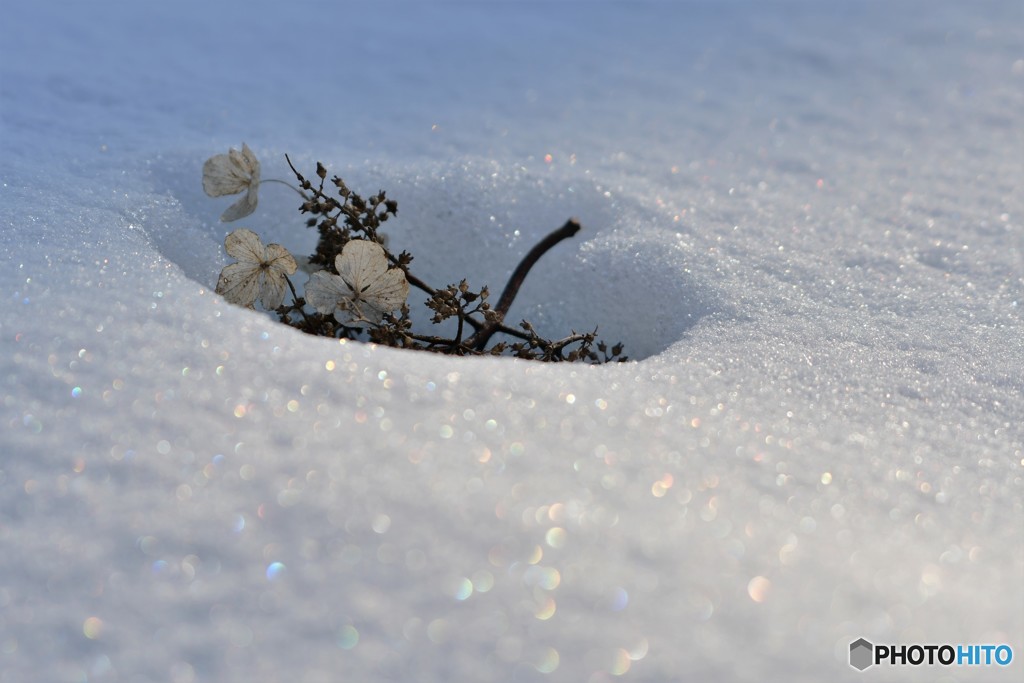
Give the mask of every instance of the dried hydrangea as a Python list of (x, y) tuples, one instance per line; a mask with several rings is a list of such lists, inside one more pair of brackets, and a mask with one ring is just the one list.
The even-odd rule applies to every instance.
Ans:
[[(329, 179), (338, 197), (327, 195), (328, 170), (318, 161), (315, 180), (306, 179), (284, 155), (297, 180), (298, 188), (278, 179), (260, 179), (260, 163), (244, 143), (241, 150), (213, 157), (203, 165), (203, 187), (209, 196), (246, 193), (220, 217), (227, 222), (251, 214), (256, 207), (256, 193), (261, 182), (285, 183), (302, 197), (301, 212), (308, 215), (306, 227), (315, 227), (320, 234), (315, 253), (303, 261), (303, 270), (334, 266), (335, 272), (321, 270), (310, 275), (302, 298), (289, 278), (299, 269), (296, 260), (281, 244), (264, 245), (256, 234), (244, 228), (233, 231), (224, 241), (228, 254), (238, 260), (222, 269), (216, 288), (229, 302), (251, 308), (259, 301), (287, 325), (313, 335), (349, 339), (365, 338), (387, 346), (455, 355), (506, 355), (549, 362), (586, 361), (594, 363), (626, 360), (621, 344), (609, 347), (592, 332), (571, 332), (562, 338), (546, 339), (525, 319), (516, 326), (506, 324), (506, 316), (530, 269), (546, 252), (582, 229), (574, 218), (544, 237), (525, 254), (510, 276), (496, 305), (492, 307), (487, 286), (472, 290), (466, 280), (439, 289), (429, 285), (409, 270), (413, 257), (409, 252), (391, 253), (380, 229), (383, 223), (397, 214), (397, 203), (381, 191), (364, 198), (336, 175)], [(412, 285), (427, 295), (425, 306), (434, 313), (430, 321), (437, 324), (450, 320), (449, 331), (431, 335), (416, 328), (407, 300)], [(284, 304), (285, 286), (292, 292), (292, 302)], [(504, 339), (492, 342), (496, 335)]]
[(246, 193), (243, 197), (224, 211), (219, 220), (229, 222), (248, 216), (253, 213), (257, 206), (257, 192), (260, 181), (260, 163), (248, 146), (243, 143), (241, 152), (231, 148), (228, 153), (214, 156), (205, 162), (203, 168), (203, 187), (206, 194), (213, 197)]
[(256, 233), (241, 227), (225, 237), (225, 250), (238, 261), (227, 266), (221, 272), (215, 291), (231, 303), (252, 308), (256, 300), (260, 300), (265, 308), (272, 310), (282, 305), (284, 299), (287, 276), (295, 273), (297, 265), (291, 254), (279, 244), (264, 245)]
[(399, 268), (388, 268), (388, 261), (384, 250), (379, 244), (365, 240), (353, 240), (348, 242), (335, 260), (337, 275), (324, 271), (314, 272), (305, 288), (305, 300), (323, 315), (332, 315), (340, 322), (359, 322), (379, 323), (385, 314), (400, 308), (409, 295), (409, 284), (404, 272)]

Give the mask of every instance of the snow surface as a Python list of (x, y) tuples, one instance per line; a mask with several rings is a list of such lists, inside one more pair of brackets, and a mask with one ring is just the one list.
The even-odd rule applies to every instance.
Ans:
[[(612, 681), (1008, 680), (1019, 676), (1024, 649), (1024, 198), (1024, 7), (1018, 2), (345, 5), (314, 2), (5, 2), (0, 23), (2, 338), (0, 501), (0, 682)], [(573, 215), (586, 230), (542, 259), (512, 311), (552, 334), (594, 324), (640, 362), (602, 367), (439, 357), (308, 337), (225, 302), (211, 291), (226, 260), (219, 214), (233, 200), (205, 198), (199, 180), (204, 159), (246, 141), (262, 160), (264, 177), (288, 177), (283, 152), (307, 170), (320, 159), (366, 193), (384, 187), (401, 207), (389, 231), (426, 280), (500, 284), (525, 249)], [(880, 643), (1009, 643), (1016, 656), (1010, 668), (850, 669), (847, 645), (858, 636)], [(302, 254), (313, 246), (288, 189), (265, 184), (258, 213), (239, 223)]]

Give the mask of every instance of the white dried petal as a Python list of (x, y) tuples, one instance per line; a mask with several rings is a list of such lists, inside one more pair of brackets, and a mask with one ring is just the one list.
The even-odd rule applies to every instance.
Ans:
[(261, 240), (257, 234), (247, 228), (239, 228), (229, 233), (225, 238), (225, 249), (228, 255), (240, 261), (249, 262), (261, 262), (265, 254), (265, 250)]
[(225, 248), (228, 254), (237, 259), (238, 263), (230, 264), (223, 269), (218, 280), (216, 292), (222, 295), (230, 302), (251, 308), (258, 299), (268, 309), (274, 310), (283, 303), (287, 284), (285, 277), (294, 273), (298, 267), (295, 260), (284, 247), (278, 244), (263, 245), (258, 236), (250, 230), (242, 228), (231, 232), (225, 239)]
[(241, 151), (230, 149), (228, 153), (214, 156), (206, 161), (203, 168), (203, 187), (206, 194), (212, 197), (236, 194), (245, 191), (245, 195), (222, 214), (220, 220), (226, 222), (233, 221), (251, 214), (256, 208), (258, 199), (257, 192), (260, 181), (260, 164), (250, 148), (244, 142)]
[(341, 322), (362, 322), (379, 323), (385, 314), (398, 308), (407, 300), (410, 286), (402, 269), (389, 269), (386, 255), (381, 245), (364, 240), (353, 240), (345, 245), (341, 254), (336, 257), (335, 264), (339, 276), (321, 270), (313, 274), (306, 286), (306, 300), (322, 314), (332, 314)]
[(248, 263), (233, 263), (223, 268), (218, 279), (215, 291), (231, 303), (249, 308), (253, 308), (259, 289), (259, 270)]
[(250, 215), (255, 211), (258, 201), (256, 189), (253, 187), (240, 199), (225, 210), (220, 217), (220, 222), (231, 222)]
[(321, 270), (312, 274), (305, 287), (304, 299), (320, 313), (326, 315), (332, 315), (340, 305), (351, 297), (351, 291), (341, 278), (325, 270)]

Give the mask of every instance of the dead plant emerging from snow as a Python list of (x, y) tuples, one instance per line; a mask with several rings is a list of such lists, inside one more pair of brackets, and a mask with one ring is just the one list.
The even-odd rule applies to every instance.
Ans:
[[(397, 214), (398, 204), (381, 191), (367, 198), (350, 189), (339, 176), (328, 177), (326, 168), (317, 162), (315, 182), (307, 179), (285, 158), (296, 177), (307, 227), (319, 230), (319, 241), (308, 263), (320, 269), (311, 274), (300, 297), (291, 279), (298, 269), (295, 258), (280, 244), (264, 245), (259, 236), (244, 227), (232, 231), (225, 239), (226, 252), (237, 261), (223, 268), (215, 290), (231, 303), (251, 308), (258, 302), (277, 315), (281, 322), (311, 334), (335, 338), (362, 339), (389, 346), (456, 355), (506, 355), (544, 361), (588, 361), (594, 363), (626, 360), (620, 343), (609, 348), (594, 332), (572, 332), (559, 339), (544, 338), (525, 319), (516, 326), (506, 325), (506, 315), (532, 266), (553, 246), (579, 232), (581, 225), (573, 218), (538, 242), (517, 265), (496, 303), (492, 306), (487, 286), (474, 290), (466, 281), (435, 288), (414, 275), (410, 268), (414, 256), (405, 251), (396, 254), (389, 250), (380, 227)], [(260, 163), (244, 143), (242, 150), (214, 156), (203, 165), (203, 186), (208, 196), (246, 194), (222, 214), (221, 221), (233, 221), (250, 215), (257, 207), (257, 192), (260, 181)], [(426, 293), (431, 323), (454, 321), (452, 334), (427, 335), (414, 331), (408, 299), (411, 285)], [(286, 287), (292, 300), (285, 304)]]

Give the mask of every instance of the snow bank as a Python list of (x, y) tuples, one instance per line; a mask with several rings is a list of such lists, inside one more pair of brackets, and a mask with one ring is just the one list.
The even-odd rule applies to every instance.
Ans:
[[(86, 11), (74, 5), (8, 7), (3, 28), (0, 247), (4, 256), (2, 447), (0, 469), (0, 681), (489, 680), (860, 680), (847, 661), (848, 643), (1006, 643), (1024, 653), (1021, 465), (1024, 458), (1024, 295), (1020, 192), (1024, 21), (1014, 3), (885, 8), (877, 5), (519, 6), (498, 4), (312, 12), (314, 6), (191, 5), (149, 7), (115, 3)], [(222, 204), (202, 195), (202, 160), (245, 140), (264, 161), (264, 177), (285, 177), (284, 151), (302, 167), (321, 160), (361, 190), (387, 189), (401, 207), (390, 232), (430, 280), (500, 283), (536, 238), (576, 215), (586, 231), (550, 252), (533, 271), (512, 312), (552, 331), (596, 325), (641, 362), (604, 367), (552, 366), (501, 359), (452, 359), (312, 338), (225, 303), (211, 291), (224, 262)], [(301, 253), (312, 246), (288, 190), (267, 185), (248, 227)], [(1020, 667), (899, 669), (876, 674), (899, 680), (1003, 680)]]

